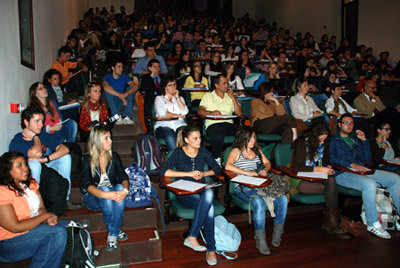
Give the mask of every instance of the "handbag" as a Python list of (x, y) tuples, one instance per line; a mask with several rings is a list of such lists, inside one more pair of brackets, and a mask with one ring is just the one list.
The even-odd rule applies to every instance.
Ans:
[(281, 197), (281, 196), (286, 194), (289, 190), (290, 185), (289, 184), (285, 179), (284, 175), (279, 175), (268, 171), (267, 176), (268, 177), (272, 179), (272, 181), (268, 186), (264, 187), (259, 187), (258, 190), (258, 194), (261, 196), (265, 196), (276, 199), (276, 198)]

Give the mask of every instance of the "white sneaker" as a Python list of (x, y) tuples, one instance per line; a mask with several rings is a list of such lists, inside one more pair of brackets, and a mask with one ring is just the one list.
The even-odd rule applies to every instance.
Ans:
[(367, 226), (367, 230), (373, 234), (379, 237), (386, 239), (390, 239), (391, 237), (391, 236), (381, 225), (379, 221), (375, 222), (374, 222), (373, 226)]
[(120, 125), (124, 124), (123, 119), (120, 117), (116, 122), (115, 124), (118, 125)]
[(127, 125), (132, 125), (136, 123), (128, 117), (126, 117), (123, 119), (123, 123)]

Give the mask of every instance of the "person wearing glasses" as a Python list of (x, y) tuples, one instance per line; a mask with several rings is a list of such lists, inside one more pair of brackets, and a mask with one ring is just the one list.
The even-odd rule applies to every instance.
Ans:
[[(391, 195), (398, 212), (400, 208), (400, 176), (392, 172), (376, 169), (373, 174), (363, 175), (357, 173), (335, 170), (335, 178), (338, 185), (358, 190), (362, 192), (362, 198), (365, 208), (367, 224), (367, 230), (377, 236), (386, 239), (390, 239), (391, 235), (383, 228), (379, 220), (379, 215), (376, 206), (376, 191), (377, 185), (386, 188)], [(346, 113), (340, 117), (338, 124), (338, 131), (333, 137), (330, 144), (330, 162), (343, 167), (350, 168), (358, 172), (367, 172), (368, 170), (365, 166), (366, 163), (371, 161), (371, 155), (370, 146), (364, 132), (357, 128), (353, 134), (354, 124), (353, 115)], [(396, 229), (400, 232), (400, 224), (397, 220), (396, 225)]]
[[(208, 90), (208, 81), (207, 77), (203, 74), (203, 71), (201, 61), (195, 60), (197, 61), (194, 61), (191, 69), (190, 74), (186, 79), (184, 86), (184, 88), (207, 88)], [(191, 106), (199, 106), (199, 104), (201, 100), (205, 93), (206, 92), (191, 92)]]
[(370, 118), (382, 111), (386, 108), (379, 96), (376, 95), (376, 89), (377, 91), (376, 83), (375, 81), (371, 79), (367, 79), (364, 84), (363, 91), (354, 101), (354, 105), (356, 109), (359, 113), (364, 114), (366, 118)]

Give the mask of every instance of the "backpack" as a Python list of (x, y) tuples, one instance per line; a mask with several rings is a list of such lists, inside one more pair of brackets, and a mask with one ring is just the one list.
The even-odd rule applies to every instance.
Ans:
[(63, 215), (66, 209), (66, 202), (67, 194), (69, 186), (69, 182), (63, 177), (55, 170), (51, 168), (46, 166), (45, 164), (41, 164), (42, 168), (40, 178), (40, 186), (39, 190), (43, 200), (45, 208), (48, 212), (52, 212), (58, 216)]
[(132, 148), (132, 155), (135, 162), (151, 176), (160, 174), (161, 165), (162, 165), (160, 149), (157, 139), (151, 135), (140, 135), (136, 140)]
[(154, 198), (158, 206), (162, 221), (163, 227), (163, 235), (165, 231), (165, 225), (160, 203), (158, 197), (157, 192), (153, 185), (152, 185), (149, 177), (143, 169), (136, 163), (132, 162), (125, 170), (129, 178), (129, 193), (126, 199), (126, 207), (130, 208), (150, 206), (152, 205), (152, 199)]
[(67, 241), (66, 246), (60, 267), (71, 268), (92, 268), (96, 267), (93, 261), (94, 256), (98, 256), (98, 252), (94, 248), (94, 244), (93, 239), (88, 231), (79, 223), (74, 221), (70, 221), (70, 223), (65, 227), (67, 234)]
[[(379, 220), (383, 228), (387, 230), (394, 230), (396, 222), (399, 218), (394, 202), (390, 194), (387, 190), (383, 188), (377, 187), (376, 190), (376, 206), (379, 216)], [(362, 208), (361, 217), (364, 224), (367, 225), (367, 223), (364, 204), (363, 203)]]
[[(237, 255), (232, 256), (228, 256), (225, 252), (233, 252), (237, 251), (240, 245), (241, 241), (241, 235), (239, 231), (234, 224), (230, 223), (221, 215), (215, 217), (214, 221), (216, 253), (221, 255), (228, 259), (236, 259)], [(201, 234), (204, 242), (206, 243), (202, 233)]]

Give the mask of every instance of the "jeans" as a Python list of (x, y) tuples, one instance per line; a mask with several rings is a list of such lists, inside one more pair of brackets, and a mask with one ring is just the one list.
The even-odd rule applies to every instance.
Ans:
[(325, 100), (325, 101), (329, 98), (325, 95), (327, 94), (321, 93), (317, 94), (314, 94), (312, 97), (316, 105), (319, 106), (321, 102)]
[[(71, 187), (71, 181), (70, 177), (71, 171), (71, 156), (68, 154), (63, 156), (48, 163), (45, 163), (46, 166), (54, 169), (55, 170), (63, 177), (69, 182), (69, 187), (67, 196), (67, 200), (69, 200), (69, 198)], [(28, 162), (30, 170), (31, 170), (32, 177), (36, 180), (39, 185), (40, 183), (40, 179), (41, 171), (42, 167), (40, 162), (36, 160), (33, 160)]]
[[(255, 188), (250, 188), (242, 185), (243, 193), (239, 187), (235, 187), (235, 190), (238, 196), (244, 201), (249, 202), (251, 196), (256, 195), (256, 197), (251, 197), (251, 204), (254, 208), (253, 213), (253, 218), (255, 230), (265, 230), (266, 212), (266, 205), (264, 200), (261, 196), (257, 195), (257, 189)], [(284, 224), (287, 212), (288, 202), (286, 195), (282, 195), (281, 197), (277, 198), (273, 201), (274, 207), (274, 211), (276, 216), (273, 223)]]
[[(119, 234), (125, 207), (126, 199), (118, 203), (118, 202), (111, 200), (96, 197), (89, 193), (86, 193), (82, 198), (83, 203), (89, 210), (96, 211), (101, 211), (102, 213), (104, 222), (107, 227), (110, 236), (114, 236), (115, 238)], [(105, 186), (101, 186), (98, 188), (104, 192), (113, 191), (120, 191), (124, 188), (122, 184), (118, 184), (112, 187)]]
[(66, 244), (67, 238), (65, 227), (69, 222), (64, 221), (59, 221), (59, 225), (52, 226), (45, 224), (40, 224), (26, 233), (12, 238), (0, 241), (0, 262), (16, 262), (33, 257), (29, 267), (36, 267), (40, 268), (45, 267), (59, 267), (62, 259)]
[(127, 105), (124, 105), (121, 99), (116, 96), (115, 96), (104, 91), (104, 96), (111, 110), (111, 113), (113, 117), (116, 113), (117, 114), (121, 115), (121, 111), (123, 111), (124, 116), (126, 116), (130, 118), (132, 118), (133, 114), (133, 106), (135, 93), (130, 94), (126, 97), (127, 103)]
[(69, 120), (63, 124), (61, 131), (63, 131), (63, 132), (66, 142), (75, 142), (77, 134), (78, 125), (77, 124), (74, 120), (71, 119)]
[(400, 176), (394, 173), (380, 170), (376, 170), (374, 174), (366, 175), (366, 176), (348, 172), (344, 172), (336, 176), (336, 183), (342, 186), (358, 190), (362, 192), (362, 198), (365, 208), (366, 215), (367, 221), (368, 226), (372, 226), (374, 222), (379, 221), (378, 217), (378, 213), (376, 207), (376, 188), (378, 183), (383, 187), (387, 188), (391, 195), (398, 211), (400, 207)]
[(226, 123), (217, 123), (213, 124), (207, 128), (206, 133), (209, 138), (210, 141), (212, 154), (214, 158), (218, 158), (221, 157), (221, 153), (223, 149), (225, 136), (235, 136), (240, 126), (234, 124), (228, 123), (224, 122)]
[(206, 242), (207, 246), (207, 250), (210, 252), (216, 251), (215, 245), (214, 228), (214, 208), (213, 204), (214, 197), (214, 193), (212, 189), (207, 189), (198, 194), (185, 195), (181, 196), (175, 196), (178, 202), (187, 206), (191, 208), (195, 209), (194, 216), (190, 230), (188, 236), (194, 237), (198, 237), (201, 227), (203, 227), (204, 231), (204, 235)]
[(158, 138), (162, 138), (165, 139), (167, 146), (169, 152), (174, 150), (176, 148), (177, 134), (180, 128), (179, 128), (175, 131), (172, 129), (168, 127), (158, 127), (155, 131), (155, 133)]

